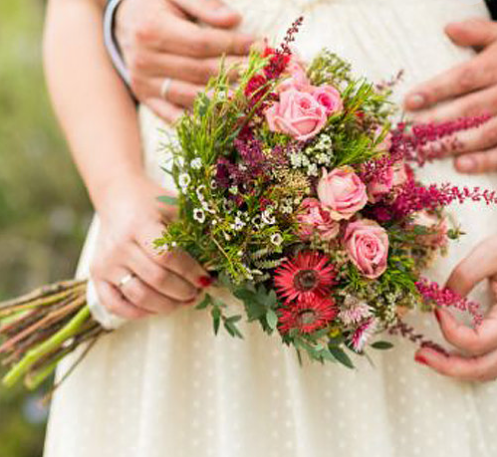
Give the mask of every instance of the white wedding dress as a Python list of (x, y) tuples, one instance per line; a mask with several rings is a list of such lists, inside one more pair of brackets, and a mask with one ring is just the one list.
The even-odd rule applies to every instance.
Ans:
[[(493, 384), (471, 384), (444, 378), (413, 361), (414, 344), (398, 339), (394, 351), (372, 353), (372, 364), (364, 358), (357, 358), (354, 372), (337, 365), (307, 364), (301, 368), (293, 351), (281, 345), (279, 336), (267, 337), (256, 325), (242, 326), (246, 340), (236, 340), (224, 334), (214, 338), (209, 314), (185, 308), (168, 315), (133, 323), (102, 339), (56, 395), (52, 407), (44, 457), (438, 457), (488, 457), (497, 456), (497, 386)], [(351, 61), (357, 74), (379, 81), (405, 69), (405, 81), (395, 90), (398, 102), (410, 87), (471, 57), (471, 51), (456, 48), (443, 33), (445, 23), (477, 16), (489, 16), (482, 0), (235, 0), (229, 3), (244, 15), (243, 29), (279, 40), (295, 17), (304, 14), (305, 22), (295, 44), (303, 58), (309, 59), (325, 45)], [(451, 249), (449, 256), (438, 262), (430, 275), (443, 283), (451, 269), (482, 238), (497, 231), (497, 209), (469, 204), (452, 209), (468, 235)], [(158, 146), (164, 139), (160, 123), (147, 109), (141, 109), (141, 123), (149, 173), (167, 186), (172, 185), (158, 167), (164, 160)], [(437, 163), (423, 171), (425, 179), (494, 188), (497, 183), (497, 176), (465, 176), (456, 174), (450, 161)], [(410, 321), (429, 336), (441, 339), (433, 315), (411, 317)], [(98, 225), (93, 226), (81, 261), (79, 275), (86, 277), (93, 252)], [(473, 295), (486, 305), (485, 287)]]

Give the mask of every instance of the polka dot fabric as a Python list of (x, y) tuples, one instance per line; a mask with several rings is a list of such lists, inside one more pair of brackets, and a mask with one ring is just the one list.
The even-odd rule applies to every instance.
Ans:
[[(256, 326), (242, 325), (245, 341), (235, 340), (224, 334), (214, 338), (210, 316), (187, 307), (167, 315), (132, 323), (102, 339), (54, 397), (46, 442), (45, 457), (379, 457), (489, 457), (497, 455), (497, 384), (474, 384), (458, 382), (436, 375), (413, 361), (414, 347), (407, 341), (395, 340), (396, 350), (371, 354), (371, 359), (357, 358), (355, 371), (335, 365), (304, 364), (301, 368), (293, 351), (282, 346), (278, 337), (267, 337)], [(295, 45), (303, 58), (308, 60), (325, 45), (351, 61), (357, 72), (378, 81), (405, 70), (407, 75), (395, 94), (398, 102), (411, 86), (471, 57), (470, 52), (454, 47), (442, 32), (446, 22), (487, 15), (483, 2), (452, 0), (234, 0), (230, 3), (244, 15), (243, 30), (278, 38), (298, 15), (305, 14), (305, 25)], [(432, 278), (443, 282), (454, 265), (481, 239), (497, 228), (497, 212), (484, 208), (477, 211), (471, 205), (454, 208), (454, 214), (469, 234), (429, 272)], [(145, 107), (140, 112), (148, 173), (169, 188), (173, 185), (159, 169), (166, 159), (159, 153), (163, 126)], [(426, 180), (495, 187), (497, 178), (488, 176), (457, 176), (450, 162), (440, 162), (423, 171)], [(94, 221), (80, 262), (79, 276), (86, 277), (94, 253), (99, 220)], [(431, 315), (411, 317), (411, 321), (430, 337), (440, 341), (439, 329)], [(473, 297), (486, 304), (486, 288), (479, 288)], [(69, 360), (59, 369), (59, 376), (68, 368)], [(229, 298), (230, 306), (239, 306), (235, 299)]]

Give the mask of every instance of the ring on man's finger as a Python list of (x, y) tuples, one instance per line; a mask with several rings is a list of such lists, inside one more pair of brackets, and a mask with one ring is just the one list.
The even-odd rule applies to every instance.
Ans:
[(167, 100), (167, 98), (171, 85), (173, 81), (171, 78), (167, 77), (168, 78), (165, 78), (161, 86), (160, 93), (161, 98), (165, 100)]

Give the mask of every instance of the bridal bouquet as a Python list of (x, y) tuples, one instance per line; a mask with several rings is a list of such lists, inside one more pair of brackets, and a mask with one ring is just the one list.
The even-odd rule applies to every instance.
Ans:
[[(476, 326), (481, 319), (478, 306), (422, 277), (422, 271), (448, 248), (449, 241), (462, 234), (449, 220), (443, 209), (453, 202), (482, 201), (488, 204), (497, 202), (496, 193), (447, 185), (425, 185), (416, 178), (415, 168), (438, 156), (460, 131), (480, 126), (488, 117), (469, 118), (442, 124), (390, 124), (395, 108), (388, 100), (393, 82), (378, 85), (353, 77), (349, 64), (325, 49), (306, 67), (289, 49), (301, 20), (296, 21), (279, 48), (253, 53), (235, 88), (229, 80), (225, 67), (196, 100), (193, 111), (184, 115), (177, 125), (175, 140), (168, 143), (172, 159), (171, 173), (179, 190), (178, 198), (162, 197), (162, 202), (179, 205), (179, 216), (156, 242), (157, 249), (184, 249), (217, 276), (217, 286), (228, 288), (239, 301), (239, 308), (225, 304), (211, 288), (197, 308), (210, 311), (216, 334), (222, 325), (232, 336), (243, 337), (238, 325), (242, 319), (259, 323), (265, 333), (278, 332), (284, 344), (294, 346), (300, 358), (304, 352), (313, 360), (339, 362), (351, 368), (349, 353), (364, 354), (368, 348), (387, 349), (392, 344), (377, 338), (381, 334), (400, 334), (418, 343), (435, 346), (401, 320), (409, 309), (431, 310), (434, 306), (454, 306), (472, 314)], [(0, 351), (10, 369), (4, 381), (8, 386), (25, 376), (30, 387), (35, 387), (52, 372), (59, 361), (85, 342), (86, 351), (106, 331), (92, 318), (84, 300), (85, 282), (72, 282), (53, 285), (0, 307), (1, 334), (7, 338)]]

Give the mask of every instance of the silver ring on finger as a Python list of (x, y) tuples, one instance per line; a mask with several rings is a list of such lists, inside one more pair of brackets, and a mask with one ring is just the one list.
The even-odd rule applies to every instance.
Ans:
[(171, 85), (173, 81), (171, 78), (168, 77), (163, 80), (160, 91), (160, 95), (162, 99), (167, 100), (168, 95)]
[(127, 284), (131, 281), (136, 278), (136, 275), (132, 273), (129, 273), (120, 279), (117, 285), (118, 288), (121, 289)]

